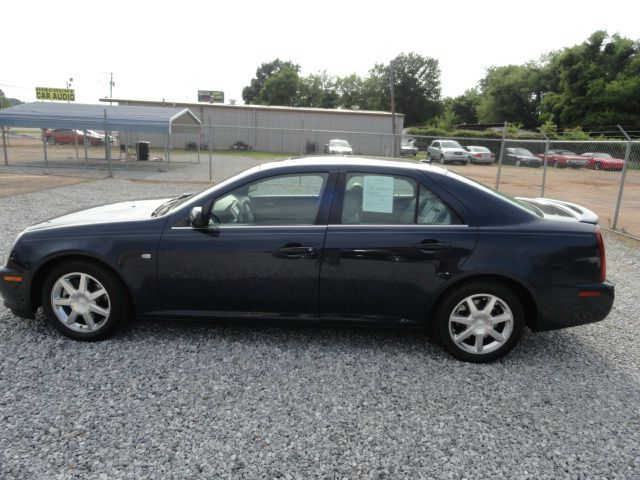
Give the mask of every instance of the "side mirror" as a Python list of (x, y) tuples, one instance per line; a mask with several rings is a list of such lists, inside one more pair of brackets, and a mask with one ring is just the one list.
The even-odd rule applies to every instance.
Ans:
[(207, 216), (202, 213), (202, 207), (196, 206), (191, 209), (189, 216), (189, 222), (191, 226), (196, 227), (202, 228), (208, 226), (208, 220)]

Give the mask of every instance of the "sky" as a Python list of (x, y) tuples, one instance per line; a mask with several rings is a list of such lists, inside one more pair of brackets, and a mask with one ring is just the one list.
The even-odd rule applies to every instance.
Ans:
[(387, 63), (399, 53), (413, 52), (440, 60), (442, 96), (456, 96), (475, 86), (490, 66), (522, 63), (539, 58), (544, 53), (581, 43), (593, 32), (599, 29), (640, 40), (640, 1), (558, 1), (512, 2), (487, 0), (435, 2), (406, 0), (401, 2), (331, 0), (315, 1), (202, 1), (158, 2), (114, 1), (99, 3), (72, 0), (57, 4), (39, 1), (4, 2), (0, 10), (0, 87), (6, 96), (34, 102), (36, 86), (63, 88), (70, 77), (79, 103), (94, 103), (109, 95), (109, 74), (113, 71), (113, 98), (196, 102), (198, 90), (224, 90), (226, 104), (231, 98), (242, 104), (241, 93), (261, 63), (278, 58), (300, 64), (302, 75), (322, 71), (341, 76), (356, 73), (364, 77), (375, 63)]

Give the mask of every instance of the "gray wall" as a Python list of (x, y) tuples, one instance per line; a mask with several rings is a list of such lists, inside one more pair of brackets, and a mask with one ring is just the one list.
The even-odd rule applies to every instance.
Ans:
[[(305, 153), (307, 142), (317, 143), (318, 153), (322, 153), (324, 144), (333, 138), (340, 138), (348, 141), (353, 145), (356, 154), (389, 156), (392, 148), (391, 129), (391, 114), (362, 112), (338, 111), (315, 109), (276, 109), (248, 106), (228, 106), (193, 104), (178, 104), (188, 108), (202, 121), (203, 125), (213, 124), (213, 148), (217, 150), (227, 149), (237, 141), (243, 141), (259, 151), (291, 153), (296, 154)], [(166, 136), (147, 134), (132, 134), (121, 135), (121, 143), (133, 144), (137, 139), (151, 142), (152, 147), (165, 147), (167, 140)], [(198, 135), (174, 134), (170, 137), (172, 148), (184, 149), (187, 142), (198, 142)], [(200, 144), (209, 144), (211, 131), (205, 126)], [(404, 116), (396, 116), (396, 131), (400, 133), (403, 128)], [(149, 106), (148, 102), (127, 101), (120, 104)]]

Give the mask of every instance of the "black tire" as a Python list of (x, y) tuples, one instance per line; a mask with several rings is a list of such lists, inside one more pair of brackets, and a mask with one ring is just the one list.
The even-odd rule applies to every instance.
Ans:
[(595, 163), (594, 169), (597, 170), (602, 170), (602, 164), (600, 162), (596, 162), (598, 163)]
[[(484, 363), (496, 360), (510, 352), (517, 343), (522, 333), (525, 323), (525, 317), (522, 305), (516, 294), (502, 283), (491, 281), (480, 281), (463, 284), (449, 292), (439, 303), (434, 313), (432, 326), (436, 337), (446, 351), (459, 360), (475, 363)], [(497, 297), (496, 305), (492, 311), (500, 315), (511, 312), (511, 320), (510, 327), (507, 321), (502, 325), (496, 324), (498, 328), (490, 330), (500, 334), (509, 333), (503, 343), (498, 342), (491, 336), (484, 333), (481, 341), (486, 343), (480, 349), (487, 347), (487, 353), (481, 353), (471, 352), (467, 350), (476, 348), (462, 341), (467, 349), (460, 346), (451, 338), (456, 332), (454, 328), (469, 328), (453, 322), (450, 329), (450, 317), (456, 312), (461, 312), (461, 303), (476, 295), (479, 303), (490, 296)], [(472, 334), (474, 343), (478, 335)], [(471, 341), (471, 334), (467, 340)], [(498, 332), (499, 327), (503, 329)], [(497, 342), (495, 346), (492, 342)]]
[[(132, 309), (130, 303), (128, 293), (121, 280), (107, 269), (89, 261), (75, 260), (55, 266), (48, 274), (44, 281), (41, 296), (41, 300), (46, 320), (58, 331), (69, 338), (88, 341), (99, 340), (109, 337), (120, 327), (127, 323), (131, 316)], [(98, 307), (108, 311), (108, 315), (101, 315), (90, 311), (86, 312), (95, 322), (95, 329), (90, 330), (89, 323), (82, 318), (85, 315), (76, 313), (77, 322), (70, 326), (64, 322), (58, 315), (68, 315), (69, 321), (74, 310), (69, 306), (57, 306), (59, 313), (54, 312), (53, 298), (57, 289), (56, 285), (59, 279), (68, 276), (72, 279), (67, 281), (78, 291), (82, 288), (74, 282), (74, 274), (86, 275), (87, 291), (92, 290), (97, 293), (103, 289), (106, 293), (90, 303), (96, 303)], [(63, 293), (66, 297), (57, 300), (71, 300), (72, 297), (65, 288)], [(84, 307), (92, 308), (85, 302)], [(83, 330), (83, 322), (86, 328)]]
[(444, 165), (445, 164), (445, 160), (443, 155), (440, 155), (439, 159), (440, 163)]
[(55, 145), (56, 143), (56, 139), (52, 136), (47, 137), (47, 140), (46, 140), (49, 145)]
[(557, 161), (553, 161), (551, 165), (554, 168), (560, 168), (559, 163)]
[(516, 159), (515, 166), (520, 167), (522, 166), (522, 164), (521, 160), (518, 159), (517, 161)]

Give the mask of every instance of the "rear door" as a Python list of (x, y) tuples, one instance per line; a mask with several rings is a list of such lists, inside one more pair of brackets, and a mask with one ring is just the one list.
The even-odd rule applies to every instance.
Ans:
[(461, 205), (453, 203), (455, 199), (444, 199), (434, 184), (421, 174), (397, 174), (378, 171), (359, 170), (343, 172), (336, 187), (338, 196), (332, 210), (326, 238), (320, 276), (320, 310), (322, 321), (362, 321), (386, 323), (410, 323), (423, 321), (426, 309), (441, 286), (471, 254), (477, 242), (477, 229), (466, 213), (461, 213)]

